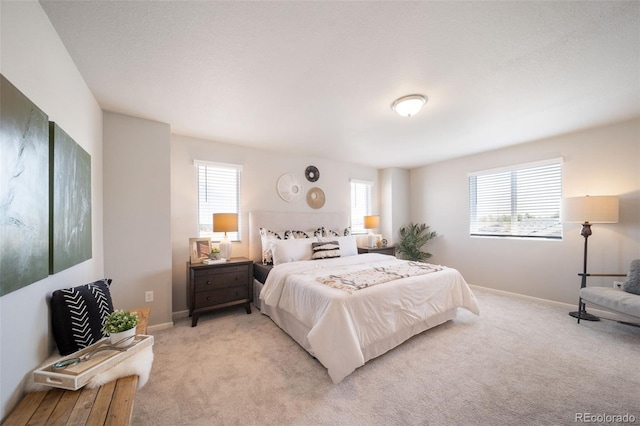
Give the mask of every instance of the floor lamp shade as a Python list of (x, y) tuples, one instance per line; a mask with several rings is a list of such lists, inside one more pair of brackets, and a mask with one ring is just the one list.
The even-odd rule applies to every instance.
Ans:
[(231, 257), (232, 245), (227, 236), (227, 232), (236, 232), (238, 229), (238, 215), (235, 213), (213, 213), (213, 232), (225, 232), (224, 237), (219, 246), (220, 252), (220, 256), (228, 261)]
[(619, 203), (617, 196), (585, 196), (583, 197), (564, 198), (562, 204), (562, 221), (568, 223), (618, 223)]

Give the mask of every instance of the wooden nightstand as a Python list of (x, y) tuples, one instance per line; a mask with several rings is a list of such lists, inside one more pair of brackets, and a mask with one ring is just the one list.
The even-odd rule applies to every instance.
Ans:
[(212, 264), (192, 264), (187, 261), (187, 273), (188, 277), (187, 295), (189, 314), (192, 318), (192, 327), (196, 326), (201, 313), (225, 307), (244, 304), (247, 314), (251, 313), (250, 303), (252, 299), (253, 289), (253, 262), (245, 258), (233, 258), (227, 262)]
[(359, 247), (357, 248), (358, 252), (358, 254), (369, 253), (375, 253), (384, 254), (388, 255), (395, 256), (395, 246), (389, 246), (385, 247), (376, 247), (372, 248), (366, 247)]

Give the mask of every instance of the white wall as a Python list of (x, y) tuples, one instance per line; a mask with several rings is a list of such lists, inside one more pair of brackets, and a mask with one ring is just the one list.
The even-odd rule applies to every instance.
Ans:
[[(113, 113), (104, 112), (104, 200), (106, 208), (104, 215), (104, 264), (105, 276), (113, 279), (111, 290), (115, 309), (131, 309), (147, 305), (151, 308), (149, 324), (157, 326), (172, 325), (171, 306), (171, 232), (170, 157), (170, 128), (168, 124)], [(154, 302), (145, 303), (145, 291), (154, 291)]]
[(380, 209), (381, 221), (380, 232), (390, 245), (399, 241), (399, 229), (409, 223), (410, 219), (410, 174), (409, 170), (400, 168), (387, 168), (379, 171), (380, 191)]
[[(173, 277), (173, 312), (181, 312), (187, 310), (186, 295), (186, 263), (189, 259), (188, 242), (189, 237), (197, 237), (197, 176), (193, 161), (200, 160), (224, 163), (239, 164), (243, 166), (241, 185), (241, 226), (248, 227), (248, 212), (253, 211), (296, 212), (318, 212), (307, 205), (305, 197), (296, 203), (289, 203), (282, 200), (276, 190), (277, 179), (283, 174), (289, 172), (294, 173), (303, 183), (306, 190), (315, 186), (320, 188), (325, 192), (326, 202), (321, 212), (350, 212), (350, 178), (377, 182), (377, 170), (373, 168), (309, 157), (288, 155), (236, 146), (177, 135), (173, 135), (171, 146), (171, 182)], [(232, 255), (249, 257), (248, 234), (244, 233), (241, 243), (234, 243)], [(314, 165), (319, 169), (320, 177), (317, 182), (311, 183), (304, 178), (304, 171), (308, 165)], [(375, 194), (373, 202), (377, 209), (377, 198)], [(377, 195), (377, 187), (372, 191)]]
[(0, 71), (10, 81), (88, 152), (91, 157), (92, 177), (92, 248), (93, 258), (0, 298), (0, 418), (4, 418), (22, 394), (22, 380), (56, 348), (50, 326), (50, 316), (47, 298), (55, 290), (66, 287), (80, 285), (103, 278), (103, 229), (102, 154), (102, 112), (38, 2), (34, 1), (6, 2), (2, 1), (0, 5)]
[[(597, 128), (417, 168), (411, 171), (412, 220), (430, 225), (440, 236), (428, 243), (427, 250), (434, 255), (429, 261), (458, 268), (469, 283), (546, 299), (577, 304), (579, 284), (577, 273), (581, 272), (584, 240), (579, 234), (581, 226), (577, 224), (565, 224), (563, 241), (536, 241), (494, 238), (469, 238), (468, 172), (558, 157), (563, 157), (563, 197), (590, 195), (620, 195), (620, 219), (618, 224), (597, 224), (592, 227), (593, 235), (589, 238), (588, 264), (590, 272), (626, 273), (632, 259), (640, 258), (640, 119), (614, 125)], [(612, 279), (590, 279), (589, 285), (612, 285)]]

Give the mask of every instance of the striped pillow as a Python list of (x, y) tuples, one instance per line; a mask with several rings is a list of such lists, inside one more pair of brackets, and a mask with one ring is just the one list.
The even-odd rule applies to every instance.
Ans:
[(335, 258), (340, 257), (340, 247), (338, 241), (330, 241), (326, 242), (316, 242), (312, 243), (312, 252), (313, 250), (312, 259), (315, 260), (320, 259)]
[(92, 283), (76, 287), (57, 290), (53, 292), (50, 304), (51, 308), (52, 328), (54, 338), (61, 356), (68, 355), (92, 344), (103, 338), (103, 332), (102, 328), (107, 316), (114, 310), (109, 287), (112, 279), (104, 279)]

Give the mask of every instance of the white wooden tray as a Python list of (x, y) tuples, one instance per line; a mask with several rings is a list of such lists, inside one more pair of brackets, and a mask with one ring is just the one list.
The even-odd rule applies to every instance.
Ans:
[(71, 390), (77, 390), (87, 384), (92, 377), (107, 370), (127, 358), (145, 348), (153, 345), (154, 339), (152, 335), (136, 335), (132, 344), (128, 346), (126, 351), (105, 350), (98, 352), (88, 360), (77, 363), (77, 364), (58, 369), (52, 368), (56, 363), (73, 358), (82, 356), (102, 346), (111, 344), (109, 338), (105, 338), (79, 351), (64, 357), (34, 371), (34, 382), (43, 384), (49, 386)]

